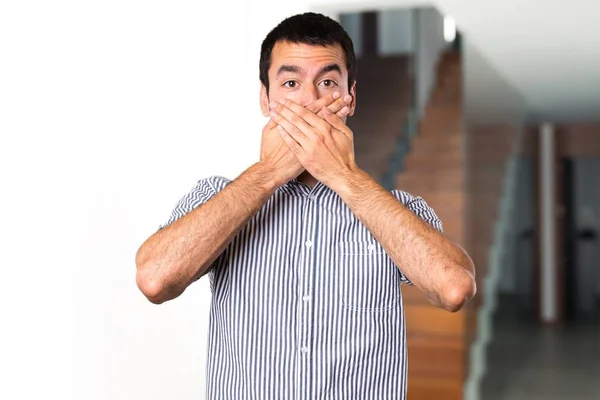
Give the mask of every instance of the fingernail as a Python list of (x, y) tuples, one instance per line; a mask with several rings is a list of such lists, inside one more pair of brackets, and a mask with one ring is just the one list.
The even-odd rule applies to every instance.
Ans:
[(270, 104), (270, 108), (271, 108), (273, 109), (277, 107), (277, 103), (274, 101), (273, 100)]
[(277, 113), (275, 111), (271, 111), (270, 114), (270, 116), (274, 118), (277, 117)]
[(338, 99), (340, 97), (340, 93), (338, 92), (334, 92), (333, 97), (334, 99)]
[(344, 100), (346, 103), (350, 103), (352, 100), (352, 96), (348, 95), (347, 94), (344, 98)]
[(349, 108), (346, 106), (345, 106), (339, 111), (343, 114), (345, 114), (349, 112)]
[(285, 104), (286, 99), (281, 99), (278, 101), (282, 104)]

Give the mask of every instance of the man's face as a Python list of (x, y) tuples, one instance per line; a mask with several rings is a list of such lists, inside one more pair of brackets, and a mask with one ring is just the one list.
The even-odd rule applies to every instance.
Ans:
[(269, 102), (287, 98), (303, 106), (307, 106), (318, 99), (332, 94), (337, 91), (342, 96), (351, 93), (353, 100), (349, 107), (350, 111), (349, 115), (353, 114), (355, 106), (355, 86), (348, 88), (348, 72), (345, 65), (343, 49), (339, 45), (331, 46), (311, 45), (299, 43), (277, 42), (274, 47), (271, 56), (271, 65), (268, 72), (269, 82), (269, 93), (267, 94), (265, 86), (261, 85), (261, 108), (264, 116), (269, 116)]

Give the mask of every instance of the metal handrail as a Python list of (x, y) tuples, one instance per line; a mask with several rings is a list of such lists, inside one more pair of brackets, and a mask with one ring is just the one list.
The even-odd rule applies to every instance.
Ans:
[(396, 188), (395, 182), (397, 175), (404, 170), (404, 162), (406, 155), (410, 152), (412, 139), (417, 133), (416, 113), (412, 110), (410, 110), (401, 128), (402, 131), (396, 143), (396, 147), (389, 160), (388, 167), (381, 180), (382, 184), (386, 189), (391, 190)]

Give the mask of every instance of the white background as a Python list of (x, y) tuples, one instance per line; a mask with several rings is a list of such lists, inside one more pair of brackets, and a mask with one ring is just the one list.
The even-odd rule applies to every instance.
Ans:
[(140, 244), (167, 218), (176, 201), (202, 177), (217, 174), (233, 178), (257, 159), (263, 122), (258, 103), (258, 63), (261, 38), (279, 21), (298, 7), (245, 5), (241, 2), (212, 2), (202, 7), (199, 1), (159, 2), (123, 1), (3, 2), (0, 8), (0, 85), (1, 283), (0, 398), (9, 400), (49, 398), (76, 399), (204, 399), (204, 372), (206, 333), (210, 298), (206, 280), (195, 284), (180, 299), (157, 307), (147, 302), (135, 287), (135, 253)]
[(206, 280), (196, 283), (179, 299), (156, 307), (145, 300), (135, 285), (135, 253), (140, 244), (166, 220), (177, 200), (201, 178), (215, 174), (233, 178), (258, 159), (261, 127), (266, 122), (260, 113), (258, 98), (258, 64), (260, 44), (267, 32), (286, 16), (312, 8), (306, 2), (246, 1), (201, 2), (197, 1), (18, 1), (3, 1), (0, 6), (0, 266), (1, 270), (0, 398), (5, 399), (199, 399), (204, 398), (204, 373), (206, 334), (210, 296)]

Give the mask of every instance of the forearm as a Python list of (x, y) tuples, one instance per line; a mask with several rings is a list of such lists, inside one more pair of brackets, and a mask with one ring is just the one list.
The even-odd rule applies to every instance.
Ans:
[(335, 189), (355, 215), (369, 230), (406, 277), (417, 287), (422, 290), (432, 303), (447, 310), (456, 311), (474, 294), (474, 267), (470, 258), (462, 248), (424, 221), (403, 205), (390, 193), (382, 187), (363, 171), (356, 169), (340, 180), (339, 186)]
[(194, 281), (206, 273), (211, 265), (246, 223), (262, 206), (278, 187), (277, 183), (273, 181), (274, 171), (264, 164), (259, 163), (252, 166), (207, 202), (151, 236), (140, 248), (136, 256), (137, 274), (137, 284), (151, 302), (160, 303), (170, 300), (178, 296)]

